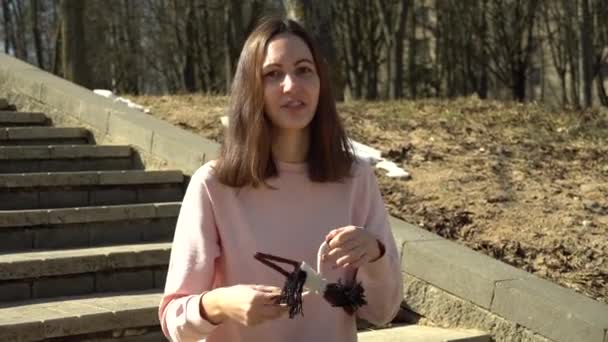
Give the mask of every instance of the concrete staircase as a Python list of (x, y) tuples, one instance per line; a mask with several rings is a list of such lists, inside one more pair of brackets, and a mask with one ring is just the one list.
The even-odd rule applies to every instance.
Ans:
[[(105, 341), (140, 342), (165, 340), (158, 325), (157, 309), (165, 279), (173, 232), (187, 181), (181, 171), (143, 171), (137, 153), (129, 146), (97, 146), (86, 129), (52, 127), (49, 119), (43, 114), (1, 110), (3, 102), (0, 98), (0, 341)], [(442, 341), (490, 341), (488, 334), (476, 331), (449, 330), (415, 325), (359, 332), (359, 340), (364, 342), (413, 341), (437, 342)]]
[(136, 153), (128, 146), (97, 146), (86, 129), (53, 127), (44, 114), (0, 110), (0, 341), (164, 341), (158, 326), (157, 307), (164, 282), (174, 228), (185, 186), (185, 179), (181, 171), (143, 171)]

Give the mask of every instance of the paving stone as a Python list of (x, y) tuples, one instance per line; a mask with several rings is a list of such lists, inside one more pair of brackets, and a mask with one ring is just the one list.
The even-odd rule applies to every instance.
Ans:
[(94, 145), (78, 145), (74, 146), (50, 146), (50, 158), (62, 158), (60, 159), (68, 158), (72, 159), (79, 158), (96, 158), (111, 157), (115, 158), (122, 157), (131, 157), (132, 153), (132, 150), (130, 146), (126, 146), (114, 145), (110, 146)]
[(11, 301), (26, 300), (31, 298), (31, 286), (29, 282), (11, 282), (0, 284), (0, 302)]
[(0, 279), (4, 280), (33, 278), (95, 272), (103, 270), (109, 269), (107, 260), (104, 254), (95, 254), (96, 250), (87, 250), (73, 249), (75, 250), (41, 251), (16, 253), (0, 255)]
[(93, 222), (120, 221), (130, 219), (152, 218), (156, 216), (155, 204), (131, 204), (127, 205), (105, 206), (91, 207), (75, 208), (55, 209), (49, 210), (49, 223), (78, 223)]
[(37, 225), (43, 225), (49, 223), (49, 213), (45, 210), (20, 210), (16, 211), (6, 211), (0, 212), (0, 227), (15, 227)]
[(4, 190), (0, 192), (0, 210), (6, 210), (29, 209), (39, 206), (39, 193), (36, 191), (8, 191)]
[(58, 277), (37, 279), (33, 281), (32, 292), (33, 298), (44, 298), (66, 296), (73, 296), (91, 293), (95, 292), (95, 277), (91, 274), (85, 274), (87, 275), (69, 276), (64, 276)]
[(62, 227), (42, 228), (33, 230), (34, 236), (34, 249), (52, 249), (67, 248), (87, 246), (89, 245), (89, 235), (88, 230), (84, 227), (78, 226), (80, 227), (72, 227), (66, 228)]
[(99, 184), (106, 185), (116, 185), (139, 184), (148, 184), (171, 183), (181, 183), (183, 180), (183, 174), (179, 171), (145, 171), (134, 170), (130, 171), (111, 171), (100, 173)]
[(20, 228), (2, 228), (0, 231), (0, 253), (17, 250), (29, 249), (33, 247), (34, 243), (34, 234), (33, 230)]
[(182, 201), (184, 194), (183, 190), (181, 186), (177, 185), (169, 186), (163, 185), (156, 187), (143, 187), (137, 189), (137, 194), (138, 202), (142, 203), (147, 202), (163, 202)]
[[(92, 159), (89, 158), (85, 159), (68, 159), (42, 160), (37, 162), (36, 166), (30, 166), (30, 169), (37, 168), (30, 172), (44, 172), (93, 171), (119, 170), (130, 169), (132, 168), (132, 161), (128, 158), (100, 158)], [(20, 170), (18, 172), (26, 172)]]
[(141, 236), (142, 222), (124, 221), (116, 221), (109, 224), (100, 222), (94, 223), (89, 223), (87, 226), (90, 236), (90, 244), (94, 245), (124, 244), (141, 242), (142, 240)]
[(90, 201), (90, 205), (109, 205), (121, 203), (133, 203), (137, 201), (137, 192), (135, 189), (123, 188), (112, 188), (108, 189), (96, 189), (91, 191)]
[(155, 205), (158, 218), (159, 217), (178, 217), (181, 206), (181, 202), (168, 202), (166, 203), (156, 203)]
[(100, 181), (97, 172), (55, 172), (51, 173), (45, 172), (40, 173), (22, 174), (4, 174), (0, 175), (0, 187), (13, 188), (52, 186), (73, 186), (96, 185)]
[(154, 287), (154, 271), (149, 269), (145, 270), (132, 270), (108, 272), (103, 272), (96, 274), (96, 291), (102, 292), (115, 291), (132, 291), (150, 289)]
[(51, 146), (33, 146), (29, 147), (17, 146), (0, 146), (0, 160), (32, 159), (47, 159), (51, 157)]
[(0, 139), (0, 145), (7, 146), (29, 146), (52, 145), (83, 145), (92, 143), (87, 139), (89, 138), (47, 138), (25, 139), (10, 139), (4, 140)]
[(0, 326), (0, 341), (12, 342), (33, 341), (39, 341), (45, 338), (44, 328), (41, 321), (34, 321), (18, 322), (14, 323), (5, 316)]
[(90, 273), (128, 268), (142, 268), (156, 266), (164, 266), (168, 265), (171, 243), (167, 242), (102, 247), (47, 251), (39, 251), (5, 254), (0, 256), (0, 280), (20, 279), (57, 276), (62, 275)]
[(86, 190), (57, 190), (53, 189), (55, 190), (40, 191), (40, 204), (36, 207), (49, 208), (60, 208), (80, 206), (87, 205), (89, 204), (89, 192)]
[(163, 269), (161, 270), (155, 270), (154, 273), (154, 287), (160, 289), (164, 289), (166, 281), (167, 273), (167, 269)]
[(24, 173), (41, 172), (41, 161), (35, 160), (34, 161), (30, 160), (15, 160), (11, 161), (0, 161), (0, 173)]
[(85, 138), (89, 136), (88, 130), (82, 128), (62, 127), (10, 127), (6, 129), (8, 140), (24, 140), (47, 139), (54, 139)]
[(48, 121), (47, 117), (43, 113), (21, 112), (10, 111), (2, 110), (7, 107), (3, 107), (0, 99), (0, 126), (7, 124), (18, 124), (39, 125), (43, 125)]
[(129, 246), (129, 248), (123, 248), (123, 250), (115, 249), (113, 253), (107, 256), (107, 261), (109, 266), (115, 269), (124, 268), (156, 266), (167, 265), (169, 260), (171, 245), (171, 243), (168, 242), (164, 243), (149, 243)]
[(175, 228), (177, 221), (177, 217), (171, 217), (169, 218), (155, 219), (148, 222), (141, 228), (142, 234), (142, 240), (150, 242), (155, 241), (171, 241), (174, 235)]

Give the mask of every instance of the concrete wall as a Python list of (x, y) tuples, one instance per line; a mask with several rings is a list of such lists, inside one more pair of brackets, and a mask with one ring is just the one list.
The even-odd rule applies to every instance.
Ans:
[[(392, 218), (393, 231), (402, 255), (402, 274), (404, 279), (405, 303), (414, 311), (444, 326), (453, 327), (476, 328), (491, 333), (497, 341), (529, 341), (608, 342), (608, 306), (486, 256), (400, 220)], [(82, 126), (90, 129), (98, 144), (129, 144), (138, 150), (146, 167), (150, 169), (176, 168), (190, 174), (206, 161), (215, 157), (219, 147), (216, 143), (175, 127), (170, 124), (97, 95), (88, 90), (54, 76), (4, 54), (0, 54), (0, 98), (5, 97), (22, 111), (41, 111), (50, 116), (57, 126)]]

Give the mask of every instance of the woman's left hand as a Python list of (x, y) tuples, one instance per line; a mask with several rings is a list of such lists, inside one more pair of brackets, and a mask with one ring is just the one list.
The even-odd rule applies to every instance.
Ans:
[(328, 233), (325, 239), (329, 247), (321, 257), (322, 262), (330, 264), (335, 268), (341, 267), (344, 268), (357, 268), (367, 263), (375, 261), (382, 256), (382, 251), (379, 242), (372, 234), (360, 227), (352, 226), (347, 226), (335, 229)]

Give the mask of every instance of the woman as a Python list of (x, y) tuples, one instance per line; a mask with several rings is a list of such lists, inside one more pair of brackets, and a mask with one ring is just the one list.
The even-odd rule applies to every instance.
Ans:
[(307, 294), (303, 300), (303, 315), (290, 320), (286, 314), (287, 308), (275, 301), (286, 278), (256, 261), (253, 256), (257, 251), (317, 265), (317, 249), (324, 240), (330, 245), (322, 257), (322, 274), (331, 282), (342, 280), (362, 282), (368, 304), (358, 309), (357, 316), (377, 324), (389, 322), (397, 312), (402, 294), (399, 258), (377, 182), (371, 166), (354, 158), (335, 108), (326, 67), (308, 34), (294, 21), (273, 18), (264, 20), (247, 39), (240, 57), (232, 87), (229, 127), (218, 159), (205, 164), (193, 176), (184, 197), (176, 228), (164, 295), (160, 303), (159, 316), (165, 335), (175, 341), (278, 341), (356, 341), (356, 319), (339, 308), (332, 307), (319, 295)]

